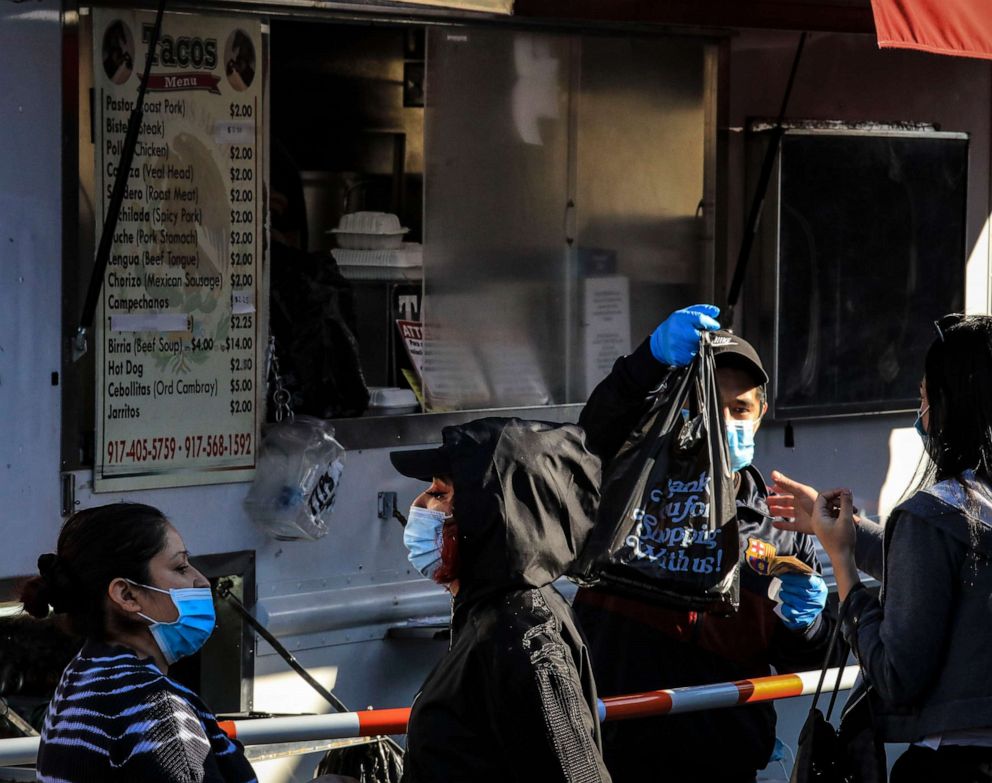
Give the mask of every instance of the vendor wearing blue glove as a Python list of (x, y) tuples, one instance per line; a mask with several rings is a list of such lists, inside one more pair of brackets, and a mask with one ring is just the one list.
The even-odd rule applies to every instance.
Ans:
[[(718, 307), (702, 303), (672, 312), (634, 352), (617, 360), (609, 376), (594, 390), (580, 417), (589, 445), (608, 465), (652, 402), (654, 393), (663, 393), (670, 370), (688, 365), (698, 353), (702, 333), (710, 332), (736, 490), (741, 556), (740, 610), (731, 617), (713, 616), (634, 599), (602, 587), (581, 589), (575, 600), (575, 610), (588, 637), (596, 680), (603, 696), (728, 681), (821, 667), (832, 624), (823, 613), (827, 595), (811, 536), (776, 529), (767, 506), (768, 489), (760, 472), (753, 465), (756, 433), (767, 410), (765, 387), (769, 378), (755, 349), (739, 336), (720, 328)], [(753, 780), (771, 757), (775, 741), (775, 710), (769, 702), (744, 707), (603, 724), (604, 758), (616, 783), (644, 780), (644, 749), (666, 760), (665, 781), (719, 780), (730, 783)], [(786, 573), (782, 558), (800, 573)]]
[(661, 364), (671, 367), (682, 367), (688, 365), (698, 353), (702, 331), (715, 331), (720, 329), (720, 324), (715, 320), (719, 313), (719, 307), (707, 304), (700, 304), (674, 312), (654, 330), (650, 338), (650, 348), (652, 356)]
[(772, 579), (769, 589), (769, 596), (776, 604), (774, 611), (788, 628), (798, 631), (804, 630), (813, 624), (825, 607), (828, 592), (824, 579), (818, 574), (786, 573)]

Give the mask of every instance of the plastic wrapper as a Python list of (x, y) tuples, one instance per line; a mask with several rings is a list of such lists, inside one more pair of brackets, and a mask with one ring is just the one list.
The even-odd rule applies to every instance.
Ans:
[(316, 540), (326, 535), (344, 467), (344, 449), (334, 438), (334, 428), (326, 421), (308, 416), (296, 416), (294, 420), (268, 425), (264, 428), (254, 480), (244, 504), (251, 518), (274, 538), (281, 540)]
[(316, 775), (335, 776), (328, 778), (359, 783), (400, 783), (403, 771), (403, 757), (397, 745), (389, 739), (378, 737), (365, 744), (333, 749), (327, 752), (317, 768)]

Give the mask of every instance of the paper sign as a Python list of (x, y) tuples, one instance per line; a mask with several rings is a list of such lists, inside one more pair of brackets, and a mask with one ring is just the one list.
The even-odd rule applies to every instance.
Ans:
[(192, 332), (193, 322), (191, 314), (177, 313), (144, 313), (131, 315), (111, 315), (110, 320), (110, 332)]
[(213, 139), (216, 144), (240, 144), (253, 143), (255, 140), (255, 124), (251, 121), (226, 121), (216, 123), (214, 128)]
[(243, 314), (255, 312), (254, 299), (254, 291), (234, 291), (232, 294), (232, 314)]
[[(248, 480), (253, 476), (257, 448), (260, 326), (257, 314), (262, 245), (263, 125), (262, 41), (260, 20), (166, 13), (143, 104), (143, 118), (112, 247), (98, 312), (96, 363), (97, 450), (93, 483), (97, 492)], [(154, 22), (154, 12), (96, 7), (93, 11), (94, 111), (98, 236), (107, 209)]]
[(584, 284), (583, 337), (585, 390), (584, 397), (588, 397), (596, 386), (610, 371), (616, 359), (630, 352), (630, 303), (628, 278), (618, 275), (586, 278)]
[(423, 329), (420, 321), (402, 320), (397, 318), (396, 323), (408, 356), (418, 375), (418, 379), (422, 379), (423, 355)]

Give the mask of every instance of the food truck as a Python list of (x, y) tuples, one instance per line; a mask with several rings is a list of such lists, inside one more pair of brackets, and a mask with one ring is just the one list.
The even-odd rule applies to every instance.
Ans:
[[(423, 488), (391, 469), (388, 451), (439, 443), (442, 427), (489, 414), (574, 422), (592, 387), (671, 310), (704, 300), (725, 307), (725, 323), (756, 344), (770, 373), (769, 414), (757, 437), (756, 464), (823, 486), (850, 485), (863, 512), (884, 517), (908, 487), (922, 452), (912, 425), (932, 320), (947, 312), (989, 313), (992, 67), (982, 60), (878, 48), (869, 0), (639, 2), (467, 0), (463, 2), (166, 2), (159, 30), (155, 4), (2, 0), (0, 12), (0, 371), (3, 642), (0, 646), (0, 695), (27, 719), (43, 708), (59, 652), (20, 618), (15, 587), (54, 546), (61, 521), (78, 509), (123, 499), (151, 503), (173, 519), (205, 574), (236, 598), (315, 678), (351, 709), (406, 706), (446, 645), (449, 595), (410, 568), (397, 516)], [(237, 611), (234, 602), (218, 599), (219, 630), (182, 675), (222, 715), (327, 713), (333, 709)], [(341, 449), (322, 467), (321, 526), (295, 529), (261, 522), (245, 498), (273, 474), (261, 469), (265, 426), (287, 407), (325, 422)], [(307, 780), (327, 742), (257, 750), (253, 763), (266, 783)], [(122, 157), (152, 37), (160, 42), (145, 85), (132, 160)], [(802, 710), (782, 704), (779, 734), (794, 746)], [(120, 166), (127, 165), (116, 220), (104, 238)], [(727, 322), (728, 291), (739, 267), (745, 284)]]

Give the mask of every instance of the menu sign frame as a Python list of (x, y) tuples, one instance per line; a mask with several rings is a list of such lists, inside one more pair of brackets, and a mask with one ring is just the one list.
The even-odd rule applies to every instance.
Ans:
[[(264, 388), (264, 213), (267, 51), (260, 18), (166, 14), (147, 86), (142, 124), (99, 302), (96, 323), (96, 442), (94, 492), (249, 481), (254, 475)], [(137, 10), (93, 8), (92, 15), (97, 242), (102, 229), (131, 110), (136, 99), (155, 13)]]

